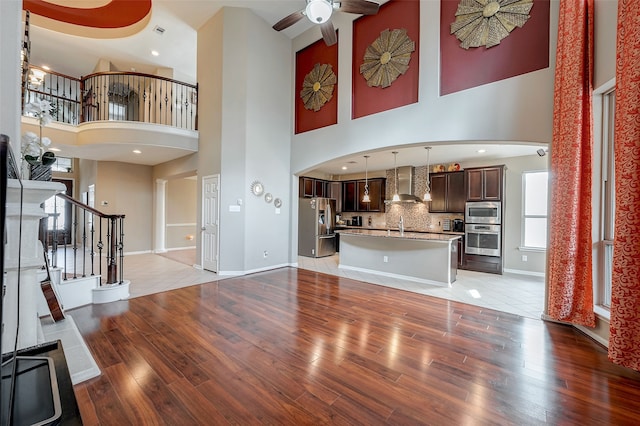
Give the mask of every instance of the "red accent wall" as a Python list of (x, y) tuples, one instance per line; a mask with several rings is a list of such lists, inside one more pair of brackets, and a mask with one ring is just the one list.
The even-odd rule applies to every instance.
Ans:
[(549, 67), (549, 45), (550, 5), (549, 0), (534, 0), (529, 19), (522, 28), (516, 28), (498, 45), (488, 49), (483, 47), (463, 49), (455, 35), (450, 34), (450, 24), (455, 21), (455, 14), (459, 0), (441, 0), (440, 37), (441, 62), (440, 95), (444, 95)]
[[(415, 0), (392, 0), (380, 7), (378, 15), (364, 16), (354, 21), (353, 28), (353, 67), (352, 72), (353, 88), (352, 118), (354, 119), (418, 102), (419, 72), (420, 26), (420, 2)], [(388, 88), (369, 87), (366, 81), (359, 71), (367, 47), (386, 29), (402, 29), (406, 29), (408, 37), (415, 42), (415, 51), (412, 53), (409, 68), (405, 74), (400, 76)]]
[(79, 8), (64, 6), (40, 0), (23, 0), (23, 10), (29, 10), (31, 13), (59, 21), (82, 26), (97, 28), (123, 28), (134, 24), (140, 21), (148, 15), (151, 9), (151, 0), (112, 0), (103, 6), (94, 8)]
[(338, 84), (335, 85), (332, 98), (317, 112), (305, 108), (300, 95), (304, 78), (313, 68), (316, 63), (327, 64), (332, 65), (334, 73), (338, 76), (338, 42), (332, 46), (326, 46), (325, 42), (321, 39), (296, 53), (295, 92), (295, 134), (301, 133), (335, 124), (337, 124)]

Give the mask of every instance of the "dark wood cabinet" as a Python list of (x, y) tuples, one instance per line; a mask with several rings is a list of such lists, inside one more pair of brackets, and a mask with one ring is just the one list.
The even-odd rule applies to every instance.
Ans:
[(446, 212), (446, 174), (431, 174), (430, 177), (430, 184), (431, 194), (432, 200), (429, 205), (429, 212), (433, 213), (436, 212)]
[(468, 169), (464, 171), (466, 177), (467, 201), (500, 201), (502, 197), (503, 177), (503, 170), (504, 166), (495, 166), (486, 168)]
[(444, 173), (439, 173), (430, 175), (430, 183), (432, 200), (429, 207), (429, 212), (434, 213), (463, 213), (466, 200), (464, 188), (464, 172), (448, 172)]
[(357, 181), (344, 181), (343, 184), (342, 194), (343, 198), (342, 205), (342, 212), (353, 212), (357, 211), (357, 202), (356, 198), (357, 194)]
[(498, 274), (502, 274), (503, 270), (502, 259), (501, 257), (488, 256), (472, 254), (464, 254), (464, 258), (463, 261), (464, 265), (464, 269), (476, 271), (480, 272), (484, 272)]
[(320, 197), (327, 197), (329, 192), (329, 182), (321, 179), (317, 179), (303, 176), (299, 178), (299, 197), (303, 198)]
[(384, 212), (384, 198), (385, 183), (386, 179), (377, 178), (368, 180), (370, 202), (367, 203), (362, 201), (365, 193), (365, 181), (357, 181), (357, 212)]
[(370, 203), (361, 202), (365, 191), (365, 180), (349, 181), (342, 182), (342, 212), (384, 212), (385, 188), (386, 179), (382, 178), (375, 178), (373, 179), (368, 179)]
[(315, 182), (315, 191), (314, 193), (316, 197), (326, 197), (328, 194), (328, 182), (323, 180), (316, 179)]
[(303, 198), (308, 197), (313, 197), (315, 189), (315, 179), (306, 177), (299, 177), (299, 197)]

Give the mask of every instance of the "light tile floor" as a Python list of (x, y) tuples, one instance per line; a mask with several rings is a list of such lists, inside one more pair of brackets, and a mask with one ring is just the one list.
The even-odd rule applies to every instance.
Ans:
[[(450, 288), (433, 286), (366, 273), (338, 268), (339, 255), (321, 258), (298, 257), (298, 268), (311, 270), (371, 283), (516, 314), (529, 318), (540, 319), (543, 310), (544, 290), (544, 278), (512, 274), (496, 275), (462, 270), (458, 271), (457, 279)], [(131, 298), (224, 279), (215, 273), (197, 269), (188, 264), (195, 264), (195, 249), (191, 253), (184, 251), (172, 256), (170, 252), (163, 255), (147, 254), (125, 256), (126, 279), (130, 279), (130, 294)], [(94, 361), (74, 325), (73, 320), (54, 323), (47, 317), (43, 317), (42, 322), (45, 341), (61, 339), (72, 377), (73, 382), (78, 383), (100, 373)], [(194, 262), (188, 262), (188, 256), (193, 256)]]
[(457, 301), (532, 318), (540, 319), (543, 311), (545, 286), (544, 278), (525, 275), (507, 273), (500, 275), (463, 270), (458, 270), (457, 279), (451, 287), (439, 287), (367, 273), (339, 268), (339, 255), (320, 258), (298, 257), (298, 267), (357, 280), (414, 292), (450, 300)]

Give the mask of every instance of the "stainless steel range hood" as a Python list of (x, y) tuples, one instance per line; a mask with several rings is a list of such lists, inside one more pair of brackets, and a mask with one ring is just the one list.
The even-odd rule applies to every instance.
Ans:
[(397, 168), (398, 187), (399, 201), (385, 200), (385, 204), (402, 203), (422, 203), (423, 201), (421, 197), (414, 195), (413, 184), (414, 166), (403, 166)]

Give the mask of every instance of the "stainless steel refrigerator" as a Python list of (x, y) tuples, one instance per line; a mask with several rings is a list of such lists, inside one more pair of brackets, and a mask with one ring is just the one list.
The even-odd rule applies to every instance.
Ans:
[(335, 220), (336, 208), (336, 200), (327, 198), (299, 198), (299, 205), (298, 232), (298, 254), (302, 256), (313, 257), (320, 257), (329, 256), (335, 254), (336, 250)]

